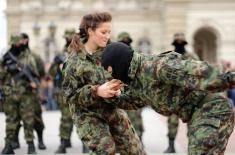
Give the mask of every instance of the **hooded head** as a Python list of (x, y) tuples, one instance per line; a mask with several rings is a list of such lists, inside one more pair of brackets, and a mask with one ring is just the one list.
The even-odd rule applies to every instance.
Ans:
[(19, 34), (21, 35), (21, 42), (22, 46), (21, 44), (21, 50), (23, 51), (27, 49), (29, 49), (29, 38), (28, 34), (24, 33)]
[(185, 47), (186, 44), (187, 46), (187, 43), (185, 39), (184, 33), (178, 33), (174, 34), (174, 39), (172, 43), (172, 44), (175, 48), (175, 52), (182, 54), (184, 54), (186, 52)]
[(124, 83), (128, 83), (130, 82), (130, 78), (128, 76), (128, 72), (132, 58), (133, 54), (133, 50), (130, 47), (123, 43), (119, 42), (115, 42), (108, 44), (104, 49), (102, 56), (101, 63), (103, 67), (107, 70), (109, 68), (113, 69), (112, 70), (112, 76), (116, 79), (118, 79), (124, 82)]
[(21, 39), (21, 35), (19, 34), (13, 34), (15, 35), (11, 35), (10, 40), (10, 44), (13, 45), (19, 44)]
[(12, 36), (11, 34), (10, 40), (11, 48), (9, 50), (12, 54), (16, 56), (20, 55), (20, 54), (22, 50), (21, 40), (22, 38), (20, 34), (13, 34)]
[(118, 41), (121, 42), (125, 43), (126, 45), (130, 46), (133, 40), (132, 39), (130, 36), (130, 34), (126, 32), (122, 32), (120, 33), (119, 33), (118, 37)]

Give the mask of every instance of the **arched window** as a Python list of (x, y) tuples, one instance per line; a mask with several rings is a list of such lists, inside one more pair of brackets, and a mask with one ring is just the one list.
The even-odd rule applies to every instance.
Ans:
[(218, 48), (217, 41), (218, 40), (217, 37), (216, 32), (213, 28), (209, 27), (204, 27), (199, 29), (198, 29), (194, 35), (193, 40), (194, 38), (194, 52), (197, 53), (200, 59), (203, 60), (207, 61), (211, 63), (215, 63), (217, 59), (217, 46)]

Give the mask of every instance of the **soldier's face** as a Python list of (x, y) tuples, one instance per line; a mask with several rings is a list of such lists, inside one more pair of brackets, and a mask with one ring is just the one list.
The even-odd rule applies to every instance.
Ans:
[(112, 67), (110, 66), (108, 66), (107, 71), (112, 74)]
[(28, 41), (28, 39), (21, 39), (20, 42), (22, 45), (27, 45)]
[(101, 23), (95, 30), (89, 29), (88, 30), (89, 37), (88, 42), (90, 42), (97, 46), (97, 48), (100, 47), (102, 48), (106, 46), (111, 36), (112, 25), (111, 22), (104, 22), (106, 23)]

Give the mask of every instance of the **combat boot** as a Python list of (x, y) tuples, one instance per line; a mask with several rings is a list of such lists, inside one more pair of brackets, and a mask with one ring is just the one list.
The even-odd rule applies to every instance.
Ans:
[(69, 139), (65, 139), (65, 144), (66, 148), (71, 148), (72, 147), (71, 142), (71, 140)]
[(85, 145), (83, 143), (82, 146), (83, 144), (82, 149), (82, 153), (89, 153), (89, 151)]
[(6, 144), (1, 153), (2, 154), (15, 154), (15, 153), (11, 145), (12, 144)]
[(11, 145), (13, 149), (17, 149), (20, 148), (19, 140), (17, 140), (13, 142), (12, 143)]
[(55, 153), (59, 154), (66, 153), (66, 141), (65, 143), (66, 140), (65, 139), (61, 139), (61, 143), (59, 147)]
[(27, 142), (28, 144), (28, 154), (36, 154), (36, 151), (35, 146), (33, 141)]
[(168, 148), (163, 152), (165, 153), (175, 153), (174, 140), (175, 139), (169, 139), (169, 144)]
[(20, 148), (19, 138), (17, 137), (19, 137), (19, 133), (21, 125), (22, 124), (19, 124), (16, 129), (15, 135), (14, 136), (14, 140), (11, 145), (12, 145), (13, 150), (14, 149), (16, 149)]
[(38, 148), (41, 150), (45, 150), (46, 148), (46, 147), (43, 141), (43, 131), (41, 130), (39, 131), (37, 131), (38, 139)]

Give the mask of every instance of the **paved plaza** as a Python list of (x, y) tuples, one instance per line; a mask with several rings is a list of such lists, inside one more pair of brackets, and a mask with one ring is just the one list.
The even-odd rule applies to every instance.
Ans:
[[(144, 124), (145, 131), (143, 135), (143, 142), (146, 150), (149, 155), (160, 155), (166, 148), (168, 143), (167, 134), (167, 118), (157, 114), (150, 108), (145, 108), (142, 113)], [(53, 154), (58, 147), (60, 143), (60, 139), (58, 135), (59, 129), (60, 111), (47, 111), (43, 113), (43, 118), (45, 122), (46, 127), (44, 135), (44, 138), (47, 149), (43, 151), (37, 149), (37, 153), (44, 155), (49, 154)], [(178, 154), (187, 154), (187, 148), (186, 125), (180, 122), (179, 131), (176, 140), (176, 149)], [(76, 133), (74, 128), (71, 141), (72, 141), (72, 148), (67, 149), (68, 154), (81, 154), (82, 147), (81, 142), (78, 137)], [(5, 117), (3, 113), (0, 113), (0, 151), (4, 147), (5, 127)], [(20, 140), (21, 148), (14, 151), (17, 154), (27, 154), (27, 146), (24, 137), (23, 131), (21, 128), (20, 133)], [(235, 147), (233, 147), (235, 143), (235, 133), (233, 133), (230, 139), (229, 143), (227, 147), (226, 154), (235, 154)], [(35, 141), (37, 147), (37, 138)]]

